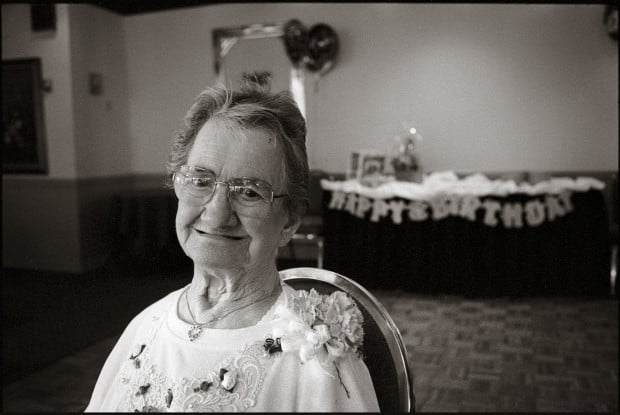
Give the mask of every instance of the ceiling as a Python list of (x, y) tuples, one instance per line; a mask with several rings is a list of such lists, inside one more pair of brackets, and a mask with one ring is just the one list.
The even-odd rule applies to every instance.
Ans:
[(144, 13), (182, 8), (187, 7), (203, 6), (213, 4), (222, 3), (225, 1), (210, 1), (188, 0), (120, 0), (96, 0), (87, 2), (88, 3), (107, 9), (122, 15), (132, 15)]

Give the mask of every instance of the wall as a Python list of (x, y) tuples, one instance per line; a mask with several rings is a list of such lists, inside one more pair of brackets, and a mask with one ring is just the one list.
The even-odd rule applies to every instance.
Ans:
[[(81, 267), (84, 271), (105, 264), (112, 249), (113, 240), (110, 231), (110, 215), (113, 199), (118, 193), (131, 188), (132, 182), (130, 160), (131, 138), (128, 133), (127, 83), (123, 18), (115, 13), (92, 6), (75, 4), (70, 7), (70, 14), (73, 93), (74, 99), (76, 163), (78, 177), (79, 223), (80, 229)], [(103, 86), (101, 95), (92, 95), (89, 90), (89, 73), (102, 74)]]
[(210, 33), (213, 28), (299, 19), (307, 26), (322, 22), (332, 25), (340, 36), (341, 49), (336, 67), (318, 81), (307, 75), (310, 167), (341, 172), (351, 150), (363, 148), (383, 149), (399, 131), (401, 121), (413, 119), (424, 138), (421, 148), (423, 165), (430, 170), (593, 170), (618, 169), (618, 45), (603, 31), (603, 5), (424, 4), (271, 4), (214, 5), (125, 17), (133, 171), (162, 172), (170, 137), (192, 100), (202, 87), (215, 81)]
[(56, 5), (57, 25), (55, 31), (35, 32), (30, 31), (30, 20), (29, 5), (2, 5), (2, 59), (41, 57), (43, 78), (51, 79), (53, 91), (43, 95), (45, 127), (49, 171), (48, 175), (3, 175), (2, 219), (3, 225), (3, 239), (2, 248), (3, 266), (53, 270), (80, 270), (80, 253), (77, 190), (74, 181), (76, 174), (73, 115), (73, 101), (70, 66), (70, 34), (68, 5)]
[(55, 31), (34, 32), (30, 31), (30, 14), (28, 5), (20, 4), (2, 4), (2, 60), (35, 57), (41, 57), (43, 78), (52, 80), (53, 91), (43, 95), (44, 115), (48, 156), (49, 178), (76, 178), (73, 115), (73, 101), (71, 79), (71, 73), (68, 69), (71, 59), (69, 46), (70, 38), (68, 5), (56, 5), (57, 23)]
[[(42, 62), (43, 77), (52, 80), (53, 91), (44, 94), (44, 109), (49, 170), (48, 175), (3, 175), (3, 266), (8, 267), (80, 272), (100, 265), (106, 260), (110, 247), (109, 234), (109, 200), (112, 195), (131, 186), (128, 126), (125, 63), (122, 17), (99, 8), (83, 5), (56, 5), (57, 26), (55, 31), (31, 32), (29, 6), (24, 4), (2, 5), (2, 58), (7, 59), (39, 56)], [(105, 91), (99, 97), (88, 94), (88, 72), (102, 72)]]
[[(75, 4), (69, 10), (71, 33), (71, 61), (72, 85), (74, 101), (76, 162), (78, 178), (97, 177), (130, 174), (130, 144), (131, 138), (128, 133), (127, 100), (127, 80), (125, 60), (123, 18), (115, 13), (87, 5)], [(100, 73), (103, 79), (102, 95), (94, 95), (89, 92), (89, 73)]]
[[(424, 138), (422, 152), (424, 166), (431, 170), (452, 169), (460, 171), (551, 170), (618, 170), (618, 44), (607, 37), (601, 21), (603, 5), (573, 5), (319, 4), (251, 3), (214, 5), (123, 17), (91, 5), (57, 4), (57, 30), (50, 32), (31, 33), (28, 4), (2, 4), (2, 58), (7, 59), (40, 56), (44, 77), (53, 80), (53, 92), (43, 95), (49, 170), (49, 175), (3, 175), (3, 266), (79, 272), (103, 264), (110, 247), (108, 224), (111, 199), (117, 193), (139, 185), (158, 186), (173, 132), (179, 126), (184, 112), (200, 89), (214, 81), (211, 29), (215, 28), (298, 18), (308, 26), (324, 21), (338, 31), (342, 48), (335, 68), (318, 81), (309, 73), (306, 80), (309, 133), (308, 144), (311, 167), (341, 173), (352, 149), (381, 148), (397, 133), (402, 120), (413, 119)], [(88, 72), (102, 72), (105, 92), (97, 97), (87, 93)]]

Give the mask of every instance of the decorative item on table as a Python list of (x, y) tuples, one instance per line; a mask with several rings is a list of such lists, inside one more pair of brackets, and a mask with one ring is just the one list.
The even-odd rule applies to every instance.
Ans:
[(394, 170), (394, 174), (397, 180), (402, 181), (416, 182), (419, 183), (423, 181), (423, 171), (417, 153), (417, 142), (422, 140), (422, 136), (418, 133), (416, 128), (411, 124), (403, 122), (405, 133), (401, 135), (395, 136), (396, 146), (396, 153), (391, 160), (391, 164)]
[(375, 187), (390, 180), (388, 176), (384, 174), (386, 159), (386, 155), (382, 153), (372, 150), (360, 150), (352, 153), (351, 156), (350, 163), (347, 170), (347, 179), (349, 180), (353, 179), (358, 181), (364, 185), (370, 187)]
[(346, 172), (346, 180), (358, 180), (358, 169), (360, 164), (360, 160), (361, 152), (357, 151), (352, 152)]

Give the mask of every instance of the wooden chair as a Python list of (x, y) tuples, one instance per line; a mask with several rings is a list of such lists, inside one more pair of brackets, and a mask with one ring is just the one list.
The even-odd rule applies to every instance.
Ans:
[(292, 268), (280, 271), (280, 276), (285, 283), (294, 288), (308, 290), (312, 288), (322, 294), (328, 294), (339, 289), (350, 295), (357, 303), (364, 317), (364, 329), (365, 333), (362, 354), (371, 376), (381, 412), (415, 412), (415, 396), (413, 390), (413, 381), (409, 367), (406, 349), (399, 331), (389, 314), (377, 299), (363, 287), (354, 281), (342, 275), (327, 270), (315, 268)]

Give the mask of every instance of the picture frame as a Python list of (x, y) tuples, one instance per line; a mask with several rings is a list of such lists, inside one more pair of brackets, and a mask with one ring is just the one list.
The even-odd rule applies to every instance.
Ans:
[(2, 128), (3, 132), (2, 151), (2, 174), (47, 174), (48, 170), (43, 103), (42, 72), (40, 58), (2, 60)]
[(367, 154), (362, 158), (361, 165), (361, 169), (360, 180), (369, 179), (367, 178), (379, 177), (383, 175), (385, 167), (385, 161), (386, 157), (382, 154)]
[(358, 152), (352, 152), (351, 155), (347, 169), (346, 176), (347, 180), (355, 179), (359, 179), (359, 174), (358, 174), (360, 162), (360, 153)]
[(384, 176), (386, 161), (386, 157), (384, 154), (371, 150), (352, 151), (346, 175), (348, 181), (352, 179), (362, 182), (369, 180), (379, 179)]

